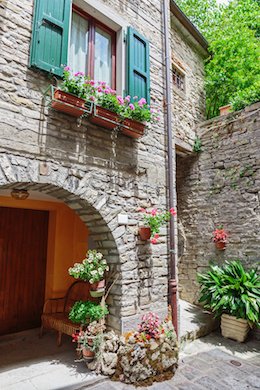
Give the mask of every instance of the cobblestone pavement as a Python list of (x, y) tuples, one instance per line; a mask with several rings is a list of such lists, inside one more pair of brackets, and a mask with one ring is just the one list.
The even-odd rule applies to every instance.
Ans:
[[(260, 341), (254, 340), (250, 340), (246, 343), (242, 344), (229, 340), (224, 339), (219, 334), (213, 334), (193, 342), (185, 346), (180, 357), (179, 367), (175, 375), (171, 380), (159, 383), (154, 383), (148, 390), (228, 390), (232, 389), (241, 390), (251, 390), (260, 389)], [(84, 389), (95, 390), (132, 390), (136, 387), (120, 383), (106, 380), (101, 383), (94, 386), (89, 386)], [(138, 390), (143, 390), (145, 387), (139, 387)]]

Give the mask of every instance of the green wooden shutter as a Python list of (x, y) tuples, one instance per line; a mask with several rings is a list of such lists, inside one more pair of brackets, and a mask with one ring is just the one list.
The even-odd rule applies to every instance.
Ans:
[(30, 65), (49, 72), (62, 77), (63, 71), (63, 66), (67, 64), (69, 28), (71, 8), (71, 0), (35, 0), (34, 20), (32, 37), (31, 50)]
[(136, 96), (139, 98), (144, 97), (147, 101), (149, 105), (150, 101), (150, 70), (149, 47), (149, 41), (132, 28), (128, 26), (127, 43), (127, 67), (126, 72), (127, 76), (126, 85), (127, 92), (131, 97)]

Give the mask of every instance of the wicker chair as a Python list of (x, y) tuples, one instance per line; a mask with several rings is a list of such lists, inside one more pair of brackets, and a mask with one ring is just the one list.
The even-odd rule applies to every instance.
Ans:
[(96, 301), (90, 295), (89, 291), (90, 287), (89, 283), (81, 281), (75, 281), (69, 288), (65, 296), (61, 298), (57, 298), (49, 299), (45, 302), (43, 309), (43, 313), (41, 317), (41, 321), (40, 338), (43, 334), (44, 329), (53, 329), (58, 332), (57, 339), (57, 345), (61, 346), (62, 334), (66, 334), (71, 336), (75, 332), (80, 330), (80, 325), (71, 322), (68, 318), (68, 314), (71, 308), (76, 301), (81, 300), (89, 300)]

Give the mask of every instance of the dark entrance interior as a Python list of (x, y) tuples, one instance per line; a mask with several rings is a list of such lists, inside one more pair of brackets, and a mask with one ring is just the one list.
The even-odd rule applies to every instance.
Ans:
[(21, 331), (39, 326), (44, 301), (47, 251), (48, 227), (49, 211), (44, 211), (4, 207), (0, 207), (0, 335), (10, 333)]

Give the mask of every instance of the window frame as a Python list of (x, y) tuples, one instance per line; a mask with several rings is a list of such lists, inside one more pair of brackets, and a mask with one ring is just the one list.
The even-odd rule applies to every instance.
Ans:
[(94, 79), (94, 67), (95, 45), (95, 31), (96, 27), (97, 27), (109, 34), (111, 37), (111, 66), (112, 70), (111, 79), (111, 83), (110, 87), (116, 90), (116, 32), (108, 27), (98, 20), (93, 17), (76, 5), (72, 3), (72, 12), (74, 12), (88, 21), (89, 25), (88, 44), (88, 61), (87, 66), (89, 70), (88, 74), (90, 78)]
[[(175, 89), (182, 94), (186, 95), (186, 75), (184, 71), (180, 70), (180, 69), (173, 61), (172, 66), (172, 82)], [(181, 88), (179, 83), (177, 82), (179, 75), (182, 79), (183, 89)], [(176, 78), (176, 83), (174, 80), (175, 76)]]

